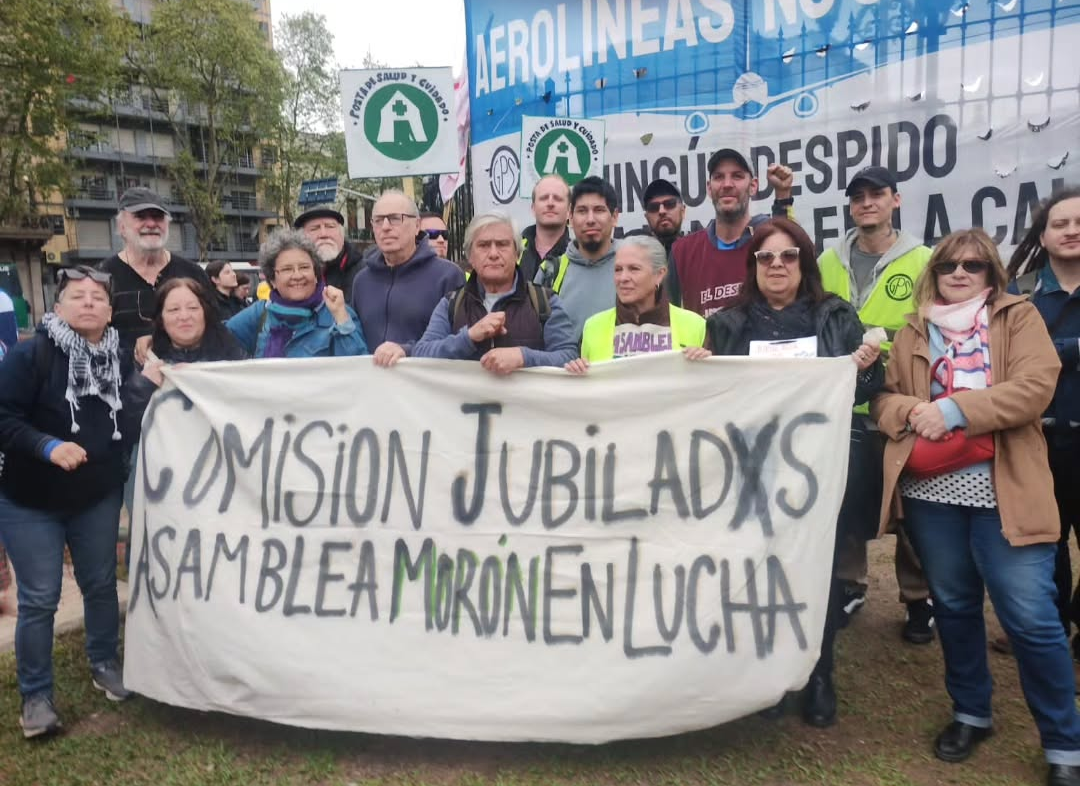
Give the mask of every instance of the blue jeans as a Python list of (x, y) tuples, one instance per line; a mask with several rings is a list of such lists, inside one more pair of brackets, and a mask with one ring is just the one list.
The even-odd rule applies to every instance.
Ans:
[(16, 575), (18, 610), (15, 640), (19, 692), (25, 697), (41, 693), (52, 695), (52, 656), (54, 616), (61, 596), (64, 545), (69, 547), (77, 583), (83, 597), (86, 635), (86, 654), (92, 666), (118, 658), (119, 616), (116, 576), (116, 549), (122, 489), (118, 487), (98, 503), (79, 512), (67, 514), (24, 507), (0, 493), (0, 536), (5, 544)]
[(954, 719), (979, 727), (990, 727), (992, 682), (988, 666), (985, 623), (983, 613), (984, 585), (1013, 649), (1025, 698), (1038, 728), (1047, 760), (1052, 764), (1080, 765), (1080, 716), (1074, 703), (1075, 679), (1068, 644), (1057, 611), (1054, 579), (1056, 543), (1012, 547), (1001, 532), (1001, 521), (997, 510), (923, 501), (904, 498), (905, 527), (922, 563), (934, 601), (934, 614), (944, 654), (946, 688), (954, 703)]

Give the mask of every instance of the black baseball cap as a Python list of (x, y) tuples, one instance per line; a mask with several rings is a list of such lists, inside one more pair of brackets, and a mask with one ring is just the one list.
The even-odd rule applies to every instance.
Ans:
[(310, 220), (317, 218), (333, 218), (340, 224), (344, 225), (345, 221), (344, 216), (338, 211), (330, 207), (324, 206), (309, 209), (301, 214), (293, 221), (293, 228), (298, 229), (302, 228), (304, 224)]
[(868, 166), (858, 171), (849, 182), (845, 190), (845, 195), (851, 197), (853, 192), (859, 183), (866, 183), (878, 188), (887, 187), (891, 188), (894, 192), (898, 191), (896, 179), (891, 171), (884, 167), (878, 166)]
[(681, 194), (677, 187), (668, 180), (660, 179), (656, 179), (646, 186), (643, 196), (643, 203), (647, 205), (654, 198), (666, 196), (673, 196), (681, 200)]
[(721, 162), (725, 160), (734, 160), (753, 177), (757, 176), (754, 166), (752, 164), (754, 158), (747, 153), (735, 148), (722, 148), (713, 153), (708, 160), (707, 165), (707, 170), (710, 177)]
[(121, 196), (119, 202), (119, 208), (125, 212), (134, 213), (148, 209), (155, 209), (161, 211), (167, 216), (171, 215), (165, 207), (162, 199), (152, 189), (141, 187), (134, 187), (126, 190)]

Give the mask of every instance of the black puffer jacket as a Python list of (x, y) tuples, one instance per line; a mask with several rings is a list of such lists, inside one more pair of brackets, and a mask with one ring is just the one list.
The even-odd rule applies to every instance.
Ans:
[[(864, 329), (857, 312), (851, 304), (833, 295), (828, 295), (824, 300), (814, 306), (812, 311), (815, 324), (819, 355), (825, 357), (839, 357), (850, 354), (861, 346)], [(712, 314), (707, 320), (707, 338), (712, 352), (717, 355), (747, 355), (749, 351), (749, 308), (745, 306), (735, 306)], [(855, 395), (855, 404), (863, 404), (880, 390), (884, 383), (884, 367), (880, 358), (871, 367), (857, 376)]]

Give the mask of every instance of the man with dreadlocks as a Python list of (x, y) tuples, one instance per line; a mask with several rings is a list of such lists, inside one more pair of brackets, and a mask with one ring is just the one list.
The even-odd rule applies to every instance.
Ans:
[[(1061, 533), (1054, 574), (1058, 595), (1057, 601), (1062, 623), (1068, 637), (1073, 623), (1080, 629), (1080, 586), (1073, 590), (1068, 539), (1070, 528), (1080, 543), (1080, 188), (1072, 187), (1058, 192), (1048, 199), (1035, 214), (1033, 223), (1010, 260), (1008, 272), (1013, 279), (1010, 291), (1029, 295), (1045, 321), (1062, 364), (1054, 398), (1044, 414), (1043, 425), (1061, 520)], [(1080, 632), (1071, 639), (1074, 661), (1080, 661)]]

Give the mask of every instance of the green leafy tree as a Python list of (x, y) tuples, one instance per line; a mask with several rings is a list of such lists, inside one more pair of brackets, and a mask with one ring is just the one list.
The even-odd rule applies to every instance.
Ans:
[(69, 188), (72, 169), (63, 152), (63, 139), (81, 116), (96, 105), (122, 75), (122, 57), (131, 33), (129, 25), (113, 11), (109, 0), (1, 0), (0, 5), (0, 223), (15, 223), (36, 212), (37, 203)]
[(200, 259), (206, 259), (209, 246), (218, 238), (222, 219), (221, 198), (234, 167), (252, 168), (259, 164), (252, 152), (257, 144), (273, 134), (281, 104), (282, 70), (278, 59), (261, 34), (248, 4), (239, 0), (163, 0), (156, 5), (150, 29), (130, 58), (146, 85), (169, 105), (177, 153), (172, 173), (196, 231)]
[(275, 33), (275, 45), (284, 69), (283, 103), (273, 139), (278, 155), (277, 165), (267, 180), (267, 198), (290, 225), (295, 217), (300, 184), (306, 180), (344, 175), (346, 165), (341, 119), (337, 69), (331, 60), (333, 37), (324, 16), (308, 11), (295, 16), (284, 16)]

